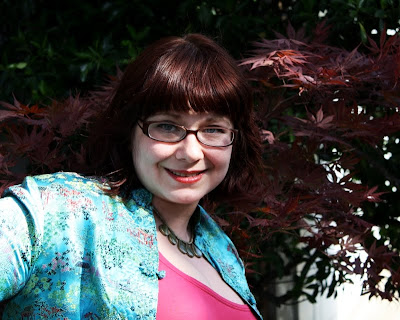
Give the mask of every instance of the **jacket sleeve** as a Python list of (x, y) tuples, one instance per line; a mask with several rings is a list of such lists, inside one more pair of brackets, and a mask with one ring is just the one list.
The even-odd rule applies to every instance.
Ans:
[(17, 293), (25, 284), (28, 280), (35, 262), (40, 252), (41, 243), (43, 231), (43, 208), (41, 204), (39, 190), (33, 178), (27, 177), (21, 185), (9, 188), (5, 193), (4, 198), (0, 199), (0, 301), (11, 297)]

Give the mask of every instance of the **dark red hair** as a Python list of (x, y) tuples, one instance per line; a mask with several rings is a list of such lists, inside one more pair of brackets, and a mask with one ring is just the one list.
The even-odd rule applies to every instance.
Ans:
[(223, 182), (209, 196), (210, 200), (220, 200), (224, 197), (237, 196), (248, 192), (252, 182), (259, 176), (261, 165), (261, 148), (260, 135), (254, 119), (252, 97), (249, 86), (236, 63), (225, 50), (208, 37), (198, 34), (190, 34), (183, 37), (170, 37), (162, 39), (149, 46), (126, 69), (110, 103), (95, 125), (91, 140), (91, 157), (96, 175), (108, 176), (113, 193), (119, 193), (122, 187), (128, 191), (141, 186), (133, 166), (131, 144), (131, 132), (138, 119), (144, 119), (158, 112), (171, 110), (181, 112), (192, 110), (196, 112), (212, 112), (229, 117), (239, 133), (235, 139), (229, 171)]

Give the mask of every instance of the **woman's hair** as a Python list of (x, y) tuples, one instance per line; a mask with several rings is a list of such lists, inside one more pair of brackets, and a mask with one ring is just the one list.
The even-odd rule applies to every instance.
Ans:
[(252, 97), (249, 85), (234, 61), (226, 51), (206, 36), (198, 34), (190, 34), (183, 37), (170, 37), (159, 40), (143, 51), (126, 69), (111, 101), (94, 126), (89, 146), (90, 161), (95, 174), (108, 178), (111, 188), (111, 193), (116, 194), (124, 190), (129, 191), (142, 186), (133, 167), (131, 139), (133, 128), (139, 119), (144, 119), (158, 112), (167, 111), (187, 112), (191, 110), (195, 112), (210, 112), (229, 117), (239, 132), (235, 138), (230, 166), (226, 178), (208, 197), (212, 201), (219, 201), (228, 196), (239, 196), (249, 192), (253, 181), (259, 176), (261, 167), (261, 149), (260, 134), (254, 120)]

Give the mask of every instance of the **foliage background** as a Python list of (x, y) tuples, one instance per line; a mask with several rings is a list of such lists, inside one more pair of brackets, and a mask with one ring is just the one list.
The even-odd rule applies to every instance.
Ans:
[[(285, 34), (289, 21), (296, 31), (303, 27), (306, 35), (312, 35), (318, 24), (324, 19), (331, 28), (326, 44), (351, 51), (359, 44), (359, 52), (367, 52), (368, 36), (379, 42), (379, 36), (385, 28), (395, 30), (399, 27), (400, 11), (398, 0), (286, 0), (281, 1), (259, 0), (162, 1), (158, 0), (140, 1), (87, 1), (3, 0), (0, 4), (2, 19), (0, 27), (0, 101), (13, 102), (15, 98), (22, 103), (43, 107), (54, 104), (53, 99), (61, 100), (78, 93), (82, 95), (103, 85), (107, 76), (117, 74), (117, 68), (123, 69), (145, 46), (157, 39), (167, 35), (176, 35), (192, 32), (200, 32), (214, 37), (237, 59), (245, 58), (253, 47), (251, 43), (261, 38), (276, 39), (275, 31)], [(263, 253), (263, 258), (252, 267), (259, 273), (250, 274), (250, 281), (254, 286), (264, 313), (271, 320), (274, 316), (272, 305), (289, 302), (304, 297), (312, 301), (320, 294), (322, 281), (330, 277), (335, 271), (329, 263), (321, 258), (320, 265), (312, 278), (301, 275), (292, 279), (297, 286), (287, 294), (277, 297), (273, 289), (273, 283), (285, 275), (293, 274), (296, 267), (303, 266), (305, 259), (317, 254), (299, 246), (299, 235), (294, 231), (283, 230), (272, 234), (256, 254)], [(376, 244), (388, 244), (396, 251), (400, 248), (399, 201), (398, 192), (393, 192), (393, 187), (400, 189), (398, 133), (394, 133), (380, 146), (378, 152), (365, 146), (364, 154), (370, 156), (362, 158), (357, 168), (357, 179), (366, 185), (379, 187), (377, 191), (386, 191), (381, 202), (363, 203), (363, 219), (380, 227), (380, 238)], [(279, 125), (273, 121), (268, 124), (268, 131), (279, 132)], [(346, 279), (340, 279), (330, 286), (334, 281), (324, 284), (335, 289), (337, 284)], [(383, 156), (389, 149), (392, 155), (389, 162)], [(27, 109), (26, 114), (36, 113), (37, 109)], [(305, 109), (296, 116), (307, 117)], [(306, 285), (314, 285), (307, 292)], [(70, 107), (74, 107), (74, 101), (70, 100)], [(383, 115), (385, 111), (373, 110)], [(387, 186), (388, 176), (391, 182)], [(50, 169), (43, 166), (42, 170)]]
[(0, 6), (3, 18), (0, 27), (0, 88), (0, 101), (12, 101), (12, 94), (26, 103), (43, 101), (47, 99), (66, 97), (71, 91), (78, 90), (84, 92), (103, 82), (105, 74), (115, 74), (116, 66), (123, 67), (141, 51), (143, 47), (157, 39), (167, 35), (177, 35), (189, 32), (201, 32), (217, 38), (230, 52), (234, 57), (239, 58), (250, 48), (250, 42), (263, 37), (269, 38), (274, 37), (273, 31), (284, 32), (289, 20), (296, 30), (303, 25), (309, 33), (321, 19), (321, 13), (333, 27), (329, 41), (331, 45), (352, 49), (362, 41), (366, 41), (366, 37), (373, 29), (382, 30), (384, 26), (393, 29), (397, 27), (400, 14), (397, 0), (282, 0), (213, 0), (209, 1), (173, 0), (167, 2), (158, 0), (141, 1), (137, 0), (95, 1), (86, 1), (2, 0)]

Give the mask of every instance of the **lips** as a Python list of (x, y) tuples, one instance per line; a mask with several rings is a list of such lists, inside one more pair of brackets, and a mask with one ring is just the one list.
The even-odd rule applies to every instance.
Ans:
[(205, 171), (182, 171), (168, 170), (172, 173), (178, 176), (185, 177), (190, 177), (195, 176), (202, 173), (203, 172)]
[(167, 173), (176, 181), (183, 183), (194, 183), (200, 181), (203, 175), (206, 170), (198, 171), (196, 171), (174, 170), (166, 169)]

